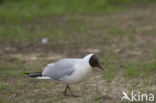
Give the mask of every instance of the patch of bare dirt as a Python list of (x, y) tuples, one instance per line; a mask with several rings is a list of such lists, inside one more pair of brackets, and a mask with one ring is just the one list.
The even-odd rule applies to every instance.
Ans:
[(45, 54), (37, 53), (24, 54), (20, 53), (14, 54), (16, 53), (8, 55), (13, 58), (17, 58), (23, 61), (28, 61), (26, 62), (30, 61), (43, 60), (52, 60), (50, 61), (58, 60), (65, 57), (64, 56), (64, 55), (57, 54), (51, 53), (46, 54), (48, 53)]

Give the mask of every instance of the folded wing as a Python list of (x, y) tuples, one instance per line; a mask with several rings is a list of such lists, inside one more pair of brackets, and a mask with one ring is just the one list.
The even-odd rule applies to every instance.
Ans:
[(74, 62), (73, 62), (69, 59), (64, 59), (62, 60), (52, 64), (49, 64), (47, 65), (42, 73), (43, 76), (48, 77), (49, 77), (54, 80), (63, 80), (70, 75), (75, 71)]

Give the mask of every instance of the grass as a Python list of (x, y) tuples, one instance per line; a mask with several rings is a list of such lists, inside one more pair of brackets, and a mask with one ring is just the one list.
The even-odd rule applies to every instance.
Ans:
[(8, 86), (2, 83), (1, 82), (0, 88), (1, 90), (9, 88), (8, 87)]
[(5, 97), (0, 97), (0, 102), (3, 103), (10, 103), (10, 102), (7, 97), (3, 98)]
[(152, 63), (145, 63), (144, 66), (144, 74), (145, 76), (149, 75), (153, 72), (155, 72), (156, 68), (156, 62), (154, 61), (150, 62)]
[(114, 70), (111, 69), (113, 68), (109, 68), (108, 67), (109, 71), (106, 71), (104, 77), (107, 81), (108, 82), (110, 82), (115, 76)]
[(138, 61), (134, 60), (132, 61), (131, 60), (127, 61), (127, 62), (123, 64), (123, 68), (125, 69), (125, 74), (123, 75), (131, 77), (137, 77), (142, 75), (146, 76), (151, 74), (150, 73), (154, 72), (154, 71), (156, 67), (155, 61), (154, 61), (151, 63), (147, 62), (149, 63), (141, 63)]
[[(17, 0), (12, 1), (10, 0), (3, 0), (3, 2), (1, 2), (0, 15), (0, 19), (2, 20), (9, 21), (13, 21), (18, 22), (22, 20), (28, 20), (28, 21), (36, 19), (38, 17), (49, 17), (54, 15), (58, 15), (77, 14), (82, 14), (95, 13), (112, 12), (121, 10), (123, 8), (118, 4), (127, 4), (127, 5), (134, 2), (134, 1), (128, 0), (117, 0), (119, 1), (113, 0), (99, 0), (95, 2), (96, 1), (88, 0), (81, 0), (77, 1), (69, 0), (47, 0), (42, 1), (42, 0), (35, 1), (27, 0), (28, 1), (20, 0), (21, 1)], [(136, 0), (135, 2), (146, 2), (150, 0), (148, 0)], [(155, 0), (151, 0), (149, 1), (153, 1)], [(16, 8), (13, 7), (17, 6), (16, 7)]]
[[(155, 35), (146, 35), (155, 33), (155, 26), (152, 21), (155, 20), (155, 13), (153, 13), (153, 8), (155, 8), (154, 0), (138, 0), (134, 1), (130, 0), (100, 0), (96, 1), (88, 0), (81, 0), (77, 1), (71, 0), (67, 3), (67, 0), (40, 0), (36, 1), (26, 0), (2, 0), (0, 3), (0, 56), (0, 103), (10, 103), (10, 101), (14, 103), (23, 102), (27, 102), (32, 103), (36, 102), (43, 103), (55, 103), (56, 101), (61, 103), (74, 102), (79, 101), (83, 103), (87, 103), (94, 102), (99, 103), (103, 102), (105, 103), (115, 101), (120, 98), (120, 92), (123, 90), (131, 90), (144, 88), (144, 91), (149, 91), (153, 92), (152, 87), (155, 75), (156, 61), (155, 59), (156, 55)], [(104, 71), (94, 68), (90, 78), (83, 82), (77, 85), (73, 85), (72, 89), (75, 94), (82, 95), (80, 98), (65, 98), (62, 93), (65, 87), (61, 84), (55, 82), (32, 79), (25, 77), (24, 73), (29, 72), (37, 72), (42, 70), (46, 64), (65, 57), (81, 57), (89, 53), (93, 53), (97, 54), (104, 69)], [(48, 38), (48, 43), (44, 45), (40, 43), (44, 37)], [(147, 4), (151, 2), (145, 9), (142, 7), (144, 3)], [(150, 30), (142, 30), (147, 26), (151, 26)], [(32, 60), (31, 57), (36, 57), (38, 60)], [(23, 55), (18, 57), (17, 54)], [(61, 58), (54, 58), (58, 56)], [(39, 52), (39, 55), (35, 54)]]
[(108, 64), (104, 65), (104, 71), (103, 78), (105, 78), (107, 82), (111, 82), (111, 80), (115, 77), (115, 73), (117, 69), (120, 69), (116, 66), (111, 64)]
[(137, 61), (128, 61), (127, 63), (123, 64), (123, 68), (126, 69), (125, 73), (125, 77), (126, 76), (136, 77), (140, 75), (138, 74), (142, 74), (140, 72), (141, 68), (142, 68), (140, 63)]
[[(65, 36), (64, 35), (62, 39), (62, 36), (64, 32), (69, 33), (74, 30), (78, 32), (79, 33), (83, 33), (87, 31), (86, 35), (87, 34), (91, 35), (92, 32), (89, 30), (96, 28), (97, 28), (101, 25), (98, 24), (94, 25), (90, 29), (88, 25), (83, 25), (81, 24), (73, 26), (74, 25), (69, 25), (66, 27), (63, 25), (59, 25), (52, 26), (50, 25), (45, 28), (39, 25), (36, 26), (31, 29), (32, 26), (30, 25), (32, 21), (40, 21), (40, 19), (45, 18), (48, 20), (52, 17), (68, 15), (70, 16), (68, 16), (64, 17), (64, 21), (67, 22), (72, 22), (70, 23), (82, 21), (86, 22), (88, 18), (84, 19), (84, 17), (75, 19), (71, 16), (70, 15), (88, 15), (92, 14), (103, 15), (107, 12), (113, 12), (113, 13), (119, 10), (122, 10), (123, 7), (120, 5), (126, 5), (133, 4), (134, 1), (128, 0), (121, 0), (117, 1), (113, 0), (99, 0), (95, 2), (96, 1), (88, 0), (81, 0), (77, 1), (69, 0), (51, 0), (53, 1), (48, 0), (44, 0), (44, 1), (40, 0), (36, 2), (37, 1), (26, 0), (28, 1), (21, 0), (17, 0), (13, 1), (9, 0), (3, 0), (1, 1), (0, 16), (0, 21), (1, 19), (0, 27), (1, 31), (0, 32), (0, 39), (1, 43), (4, 42), (8, 42), (8, 41), (16, 43), (32, 43), (37, 41), (44, 37), (47, 37), (52, 38), (52, 41), (64, 40), (68, 40), (69, 38)], [(122, 29), (115, 26), (116, 27), (111, 27), (108, 31), (108, 33), (116, 35), (123, 35), (126, 33)], [(106, 34), (100, 33), (106, 40), (111, 38), (107, 35)], [(147, 0), (137, 0), (134, 2), (150, 2)], [(151, 1), (155, 1), (154, 0), (150, 0)], [(27, 23), (28, 21), (28, 25), (26, 25)]]

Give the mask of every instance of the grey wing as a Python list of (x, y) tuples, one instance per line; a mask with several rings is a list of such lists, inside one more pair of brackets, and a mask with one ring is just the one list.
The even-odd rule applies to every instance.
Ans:
[(63, 60), (62, 60), (52, 64), (50, 64), (47, 66), (45, 68), (42, 74), (43, 76), (53, 78), (51, 79), (58, 80), (63, 80), (68, 76), (72, 74), (75, 70), (73, 63), (70, 61), (65, 59)]

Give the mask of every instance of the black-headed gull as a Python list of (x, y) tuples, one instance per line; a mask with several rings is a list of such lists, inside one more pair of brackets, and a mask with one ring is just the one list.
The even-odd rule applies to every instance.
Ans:
[(69, 85), (72, 84), (78, 83), (82, 80), (91, 72), (93, 66), (94, 67), (98, 67), (103, 70), (103, 69), (100, 64), (98, 59), (97, 58), (94, 54), (89, 54), (83, 58), (67, 58), (60, 60), (57, 62), (49, 64), (44, 68), (43, 72), (31, 73), (27, 73), (27, 76), (30, 77), (40, 79), (49, 79), (58, 81), (64, 84), (66, 84), (66, 87), (64, 93), (65, 96), (70, 96), (67, 94), (67, 90), (68, 88), (72, 96), (75, 96), (70, 89)]

